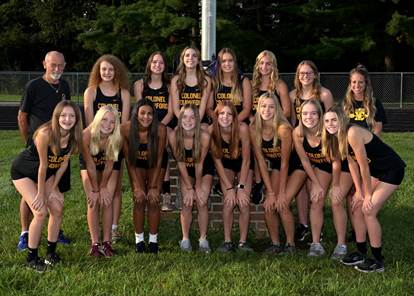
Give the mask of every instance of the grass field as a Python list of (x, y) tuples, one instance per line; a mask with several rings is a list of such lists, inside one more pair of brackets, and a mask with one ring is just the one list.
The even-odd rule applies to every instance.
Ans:
[[(117, 253), (113, 258), (97, 260), (87, 256), (90, 242), (86, 219), (86, 204), (78, 173), (78, 162), (76, 158), (72, 161), (72, 189), (66, 196), (63, 229), (74, 241), (70, 246), (59, 245), (58, 250), (63, 260), (61, 264), (43, 274), (38, 274), (24, 268), (26, 253), (17, 253), (16, 248), (17, 238), (20, 232), (18, 217), (19, 198), (10, 180), (10, 167), (12, 159), (21, 151), (23, 145), (17, 131), (0, 131), (0, 199), (0, 295), (224, 295), (414, 295), (414, 175), (413, 167), (414, 163), (414, 133), (384, 134), (383, 138), (400, 154), (407, 164), (406, 176), (402, 185), (383, 209), (380, 218), (383, 225), (384, 249), (386, 268), (385, 273), (363, 274), (330, 260), (328, 256), (320, 259), (307, 258), (305, 248), (292, 257), (267, 257), (260, 253), (268, 241), (255, 239), (253, 232), (250, 236), (250, 241), (257, 252), (249, 255), (235, 253), (228, 255), (215, 253), (205, 254), (194, 252), (190, 254), (181, 254), (177, 243), (180, 238), (178, 214), (163, 215), (159, 237), (162, 250), (157, 256), (147, 254), (137, 255), (134, 251), (130, 190), (125, 175), (123, 214), (120, 228), (127, 238), (114, 246)], [(324, 245), (329, 253), (334, 247), (335, 237), (330, 217), (330, 212), (327, 208), (326, 215)], [(221, 230), (209, 231), (209, 241), (215, 249), (223, 238)], [(45, 253), (45, 234), (39, 251), (42, 257)], [(192, 232), (193, 246), (196, 246), (197, 232)]]

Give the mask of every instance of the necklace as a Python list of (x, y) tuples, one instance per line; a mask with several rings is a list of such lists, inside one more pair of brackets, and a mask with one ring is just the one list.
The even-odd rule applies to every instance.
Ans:
[(50, 87), (54, 90), (56, 94), (59, 92), (60, 86), (60, 82), (58, 83), (57, 88), (55, 87), (50, 83), (46, 81)]

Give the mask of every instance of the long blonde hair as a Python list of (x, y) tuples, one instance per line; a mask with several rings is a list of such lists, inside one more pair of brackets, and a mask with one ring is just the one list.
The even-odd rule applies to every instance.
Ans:
[(234, 64), (233, 70), (231, 76), (231, 95), (233, 104), (238, 105), (243, 101), (243, 98), (241, 80), (239, 74), (239, 70), (236, 56), (233, 50), (229, 48), (224, 48), (219, 51), (217, 59), (217, 72), (214, 78), (214, 89), (216, 94), (222, 85), (223, 78), (223, 74), (221, 68), (222, 59), (224, 54), (229, 54), (232, 56)]
[(206, 85), (207, 85), (207, 81), (205, 77), (206, 75), (201, 65), (201, 54), (199, 50), (197, 48), (193, 47), (185, 47), (181, 53), (180, 58), (180, 62), (177, 68), (177, 76), (178, 74), (177, 85), (178, 92), (180, 95), (185, 85), (185, 81), (187, 73), (184, 61), (185, 52), (189, 49), (191, 49), (195, 51), (198, 58), (198, 63), (196, 67), (197, 85), (200, 90), (201, 94), (203, 91)]
[(274, 92), (276, 91), (276, 86), (279, 79), (279, 72), (276, 57), (274, 53), (268, 50), (263, 50), (265, 51), (260, 52), (256, 59), (256, 60), (253, 71), (252, 87), (253, 93), (253, 97), (257, 97), (258, 96), (260, 92), (260, 88), (262, 79), (262, 75), (260, 73), (259, 68), (261, 59), (265, 56), (267, 56), (271, 59), (272, 65), (272, 71), (270, 75), (270, 83), (268, 87), (267, 91)]
[(354, 113), (355, 111), (354, 105), (356, 100), (353, 92), (351, 88), (351, 83), (352, 75), (356, 73), (364, 77), (366, 85), (364, 92), (363, 105), (367, 112), (368, 117), (367, 117), (366, 121), (370, 129), (374, 128), (375, 121), (374, 117), (376, 112), (375, 102), (375, 98), (373, 95), (373, 91), (371, 81), (367, 69), (363, 65), (359, 65), (355, 68), (349, 72), (349, 82), (343, 104), (343, 107), (346, 114)]
[(328, 157), (332, 160), (338, 156), (342, 161), (347, 157), (348, 151), (347, 131), (349, 124), (349, 120), (343, 109), (341, 105), (334, 105), (325, 112), (325, 116), (328, 113), (334, 113), (337, 115), (338, 123), (338, 131), (336, 135), (333, 135), (327, 132), (325, 127), (323, 128), (322, 135), (322, 154)]
[(261, 148), (263, 139), (262, 137), (263, 121), (260, 112), (261, 107), (265, 99), (271, 99), (275, 106), (275, 113), (272, 121), (272, 125), (274, 133), (273, 138), (273, 147), (276, 147), (278, 140), (278, 130), (280, 126), (284, 125), (291, 128), (291, 125), (283, 114), (283, 112), (278, 100), (274, 92), (266, 92), (259, 97), (258, 106), (257, 111), (255, 117), (255, 121), (251, 124), (254, 124), (255, 130), (255, 138), (256, 144)]
[[(239, 130), (239, 123), (236, 109), (233, 103), (228, 100), (220, 101), (216, 108), (214, 112), (217, 118), (219, 114), (225, 107), (229, 107), (233, 115), (233, 119), (231, 127), (231, 135), (229, 149), (230, 155), (232, 159), (238, 158), (239, 154), (239, 143), (240, 139)], [(219, 124), (217, 119), (213, 121), (212, 145), (212, 151), (213, 155), (217, 158), (223, 158), (222, 143), (222, 138)]]
[(113, 113), (115, 120), (115, 125), (111, 135), (108, 138), (105, 149), (105, 156), (107, 160), (112, 160), (117, 161), (119, 153), (121, 149), (121, 142), (120, 123), (118, 113), (119, 112), (112, 107), (113, 106), (107, 105), (100, 108), (97, 112), (91, 125), (91, 130), (90, 151), (91, 155), (97, 155), (100, 150), (100, 139), (101, 137), (100, 128), (102, 120), (106, 113)]
[(199, 162), (201, 155), (201, 125), (199, 113), (198, 109), (195, 105), (191, 104), (185, 104), (181, 109), (179, 114), (177, 127), (176, 134), (176, 147), (174, 147), (177, 157), (177, 161), (181, 162), (185, 161), (185, 154), (184, 135), (184, 131), (182, 127), (182, 123), (184, 112), (185, 110), (190, 109), (193, 111), (195, 117), (196, 123), (194, 130), (194, 133), (192, 149), (192, 158), (195, 163)]
[(321, 136), (323, 128), (323, 113), (320, 101), (315, 99), (308, 99), (310, 100), (306, 100), (301, 104), (299, 114), (299, 123), (298, 127), (300, 132), (299, 131), (300, 136), (305, 137), (308, 133), (309, 135), (309, 129), (305, 126), (303, 125), (302, 118), (302, 111), (304, 107), (308, 104), (310, 104), (314, 105), (319, 116), (319, 123), (318, 121), (316, 136)]

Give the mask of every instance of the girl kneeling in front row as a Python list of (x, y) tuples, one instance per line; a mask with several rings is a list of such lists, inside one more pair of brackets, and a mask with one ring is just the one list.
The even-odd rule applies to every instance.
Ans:
[(192, 249), (190, 238), (190, 228), (192, 220), (192, 211), (194, 202), (196, 202), (198, 213), (198, 220), (200, 236), (199, 241), (199, 251), (208, 253), (211, 249), (207, 240), (208, 216), (208, 199), (213, 181), (214, 167), (213, 161), (208, 153), (210, 144), (210, 136), (208, 132), (201, 129), (199, 112), (195, 106), (196, 105), (186, 104), (181, 109), (178, 119), (178, 124), (175, 130), (169, 134), (169, 143), (174, 156), (177, 162), (181, 192), (183, 202), (180, 216), (182, 231), (182, 239), (180, 242), (180, 249), (189, 253)]
[(123, 138), (124, 152), (127, 164), (134, 200), (133, 219), (135, 231), (135, 249), (137, 253), (142, 253), (146, 251), (144, 236), (145, 208), (147, 208), (147, 214), (149, 229), (149, 238), (148, 251), (154, 254), (158, 254), (158, 228), (160, 220), (160, 195), (161, 185), (167, 164), (168, 159), (166, 149), (166, 128), (163, 124), (159, 124), (154, 105), (149, 99), (141, 99), (136, 104), (131, 114), (131, 120), (121, 126), (121, 133)]
[[(112, 107), (108, 105), (99, 109), (95, 116), (93, 121), (83, 132), (83, 142), (82, 157), (80, 159), (81, 176), (87, 199), (87, 219), (92, 243), (89, 255), (96, 257), (103, 255), (108, 258), (112, 256), (113, 252), (111, 242), (111, 230), (113, 211), (113, 201), (120, 169), (121, 163), (119, 156), (122, 145), (121, 144), (120, 126), (118, 112)], [(102, 211), (102, 220), (103, 240), (102, 249), (100, 249), (99, 236), (99, 223), (101, 209)]]
[[(82, 138), (82, 120), (79, 108), (73, 101), (61, 101), (55, 108), (51, 120), (38, 128), (33, 137), (33, 143), (20, 154), (13, 162), (11, 172), (13, 183), (17, 190), (29, 206), (33, 214), (33, 219), (29, 228), (27, 266), (38, 272), (45, 272), (46, 265), (53, 265), (61, 261), (56, 252), (56, 247), (63, 211), (64, 198), (58, 187), (59, 182), (67, 167), (71, 155), (79, 151)], [(38, 257), (38, 247), (41, 237), (42, 227), (49, 212), (48, 233), (48, 240), (46, 260), (44, 261)]]
[[(347, 255), (341, 260), (345, 265), (354, 266), (358, 270), (364, 272), (384, 272), (384, 264), (382, 254), (382, 232), (377, 216), (384, 204), (401, 183), (404, 177), (405, 163), (389, 146), (385, 144), (371, 131), (355, 125), (349, 125), (345, 113), (338, 105), (328, 110), (324, 117), (324, 125), (327, 132), (327, 140), (325, 144), (329, 143), (329, 138), (336, 137), (329, 148), (334, 155), (338, 155), (342, 159), (347, 158), (350, 170), (356, 191), (352, 199), (353, 211), (353, 218), (356, 237), (357, 251)], [(367, 257), (366, 235), (368, 233), (373, 259)]]

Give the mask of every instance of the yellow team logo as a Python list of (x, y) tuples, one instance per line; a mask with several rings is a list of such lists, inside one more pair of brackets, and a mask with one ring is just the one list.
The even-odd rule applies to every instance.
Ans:
[(354, 119), (356, 121), (365, 121), (367, 117), (368, 119), (368, 114), (366, 112), (365, 108), (359, 108), (355, 109), (354, 113), (349, 113), (349, 118)]

